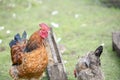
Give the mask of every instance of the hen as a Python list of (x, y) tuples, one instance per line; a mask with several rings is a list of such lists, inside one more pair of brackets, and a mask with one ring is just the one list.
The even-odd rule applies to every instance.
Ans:
[(75, 67), (74, 74), (76, 78), (77, 76), (77, 80), (104, 80), (104, 77), (102, 72), (100, 68), (101, 63), (100, 62), (100, 58), (101, 54), (103, 51), (103, 46), (100, 46), (94, 51), (89, 52), (86, 56), (81, 57), (78, 61)]
[(16, 34), (14, 38), (14, 40), (12, 40), (9, 44), (9, 45), (11, 49), (11, 55), (12, 65), (9, 72), (11, 76), (14, 80), (22, 79), (26, 79), (29, 80), (34, 79), (38, 80), (39, 79), (46, 68), (48, 63), (48, 56), (46, 48), (46, 39), (48, 36), (49, 27), (45, 24), (43, 23), (38, 26), (42, 27), (37, 31), (33, 33), (30, 37), (28, 41), (27, 41), (26, 37), (27, 35), (25, 31), (24, 32), (22, 36), (22, 39), (19, 34)]

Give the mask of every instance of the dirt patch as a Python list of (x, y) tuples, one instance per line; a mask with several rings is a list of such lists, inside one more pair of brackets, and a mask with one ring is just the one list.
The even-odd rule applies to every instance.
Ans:
[(77, 52), (75, 51), (71, 51), (71, 55), (73, 56), (77, 54)]
[(0, 47), (0, 52), (5, 51), (5, 47)]

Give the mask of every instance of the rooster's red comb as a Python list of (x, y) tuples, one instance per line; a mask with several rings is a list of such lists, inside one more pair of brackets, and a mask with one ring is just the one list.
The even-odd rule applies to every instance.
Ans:
[(48, 31), (51, 29), (44, 23), (42, 23), (38, 25), (42, 28), (40, 29)]

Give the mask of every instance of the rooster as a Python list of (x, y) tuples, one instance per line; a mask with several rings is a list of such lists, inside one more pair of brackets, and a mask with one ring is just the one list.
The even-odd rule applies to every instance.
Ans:
[(78, 80), (104, 80), (104, 77), (102, 72), (100, 68), (101, 64), (100, 61), (100, 57), (103, 51), (103, 46), (102, 45), (100, 46), (94, 51), (89, 52), (86, 56), (81, 57), (78, 61), (75, 67), (74, 74), (74, 75), (77, 79)]
[(29, 40), (26, 39), (27, 35), (28, 34), (24, 31), (22, 35), (22, 39), (20, 36), (20, 34), (16, 34), (14, 38), (14, 40), (12, 40), (9, 44), (9, 45), (11, 49), (11, 55), (12, 65), (9, 72), (11, 76), (14, 80), (25, 79), (30, 80), (32, 79), (39, 80), (39, 79), (42, 75), (42, 74), (46, 68), (48, 63), (48, 53), (47, 55), (48, 51), (46, 49), (47, 44), (46, 39), (48, 37), (49, 27), (45, 24), (43, 23), (38, 26), (42, 27), (37, 31), (32, 34), (29, 39)]

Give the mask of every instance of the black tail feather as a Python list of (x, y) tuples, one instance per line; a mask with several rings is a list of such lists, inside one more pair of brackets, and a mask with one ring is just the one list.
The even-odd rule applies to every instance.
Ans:
[(16, 40), (18, 42), (22, 41), (21, 40), (20, 34), (18, 33), (14, 36), (14, 40)]
[(102, 52), (103, 52), (103, 46), (99, 46), (95, 51), (95, 55), (99, 57), (100, 57)]
[(25, 30), (22, 35), (22, 40), (26, 40), (27, 36), (27, 34)]
[(9, 44), (10, 48), (14, 45), (16, 45), (16, 41), (15, 40), (11, 40)]
[(18, 41), (19, 43), (23, 41), (24, 40), (26, 40), (27, 35), (28, 34), (24, 31), (22, 35), (22, 38), (21, 38), (19, 33), (18, 33), (14, 36), (14, 40), (11, 40), (9, 44), (10, 48), (11, 48), (14, 44), (15, 46)]

